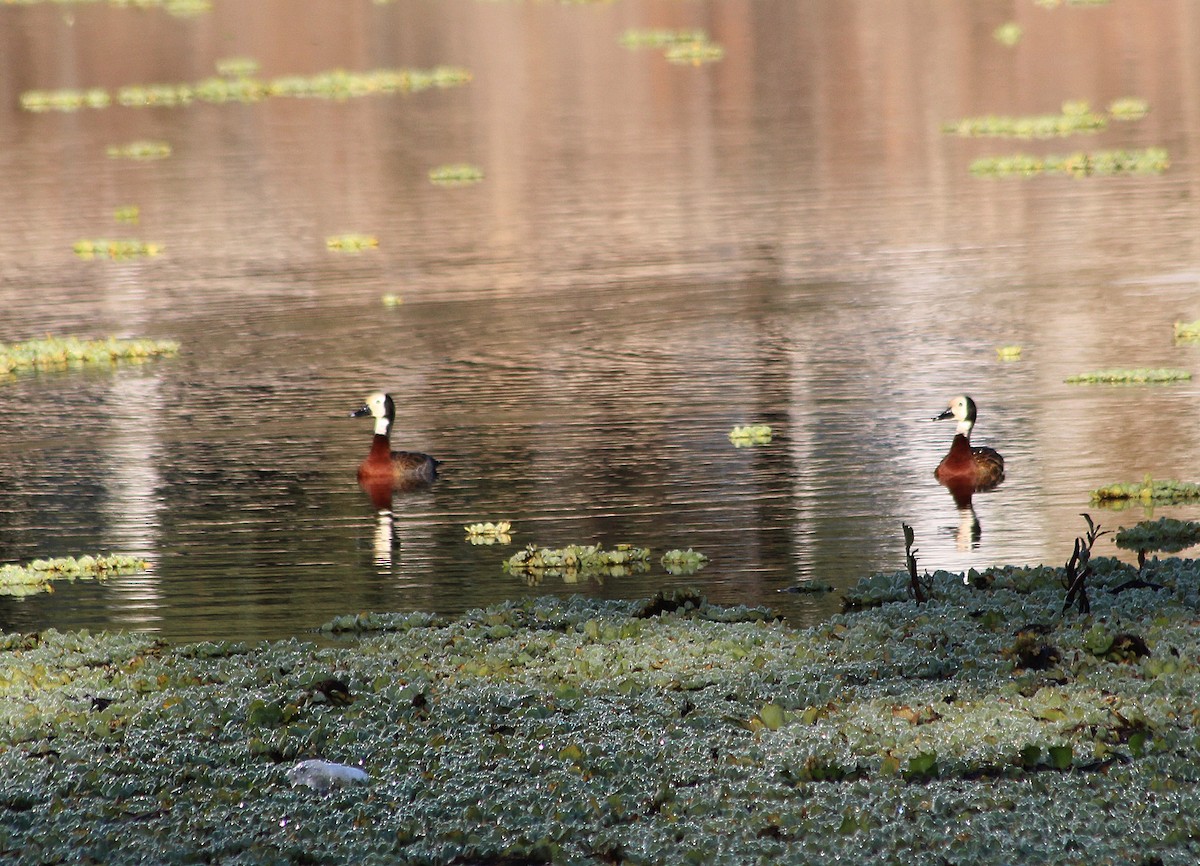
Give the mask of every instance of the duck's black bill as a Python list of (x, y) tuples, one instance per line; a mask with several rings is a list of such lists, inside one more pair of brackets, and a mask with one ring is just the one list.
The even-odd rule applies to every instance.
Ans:
[(370, 415), (372, 414), (371, 410), (369, 406), (364, 405), (351, 413), (349, 417), (355, 418)]

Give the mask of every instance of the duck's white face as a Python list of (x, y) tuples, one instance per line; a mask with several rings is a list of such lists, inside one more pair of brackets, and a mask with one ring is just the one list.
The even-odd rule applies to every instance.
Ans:
[(958, 422), (956, 432), (968, 437), (975, 421), (976, 413), (975, 406), (972, 400), (963, 394), (951, 400), (946, 410), (931, 420), (940, 420), (953, 418)]
[(362, 417), (370, 414), (375, 420), (375, 427), (374, 432), (378, 435), (388, 435), (391, 421), (388, 410), (389, 406), (389, 397), (383, 392), (373, 392), (366, 397), (366, 401), (364, 406), (352, 413), (352, 417)]

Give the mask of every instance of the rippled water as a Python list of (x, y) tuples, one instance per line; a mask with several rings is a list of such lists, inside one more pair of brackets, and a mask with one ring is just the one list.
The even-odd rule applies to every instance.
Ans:
[[(59, 334), (171, 337), (183, 345), (179, 357), (140, 365), (22, 375), (0, 384), (0, 561), (117, 550), (147, 556), (150, 573), (0, 602), (2, 628), (148, 628), (173, 639), (274, 637), (304, 632), (339, 613), (417, 608), (450, 612), (539, 592), (631, 597), (692, 584), (719, 601), (769, 604), (799, 623), (835, 612), (838, 595), (780, 592), (814, 580), (842, 588), (866, 573), (903, 567), (902, 521), (913, 524), (924, 569), (1066, 560), (1093, 488), (1122, 479), (1200, 476), (1197, 384), (1144, 388), (1065, 386), (1066, 375), (1100, 367), (1195, 366), (1197, 348), (1173, 346), (1171, 322), (1200, 318), (1196, 151), (1200, 138), (1200, 16), (1190, 2), (1048, 10), (1020, 3), (1023, 42), (1009, 50), (990, 37), (1014, 4), (757, 0), (717, 2), (332, 4), (216, 0), (211, 14), (190, 20), (91, 5), (0, 7), (0, 341)], [(398, 96), (33, 115), (18, 108), (26, 89), (199, 80), (224, 56), (254, 56), (268, 75), (456, 64), (475, 76), (465, 88)], [(625, 542), (665, 549), (694, 546), (713, 560), (698, 576), (647, 575), (529, 586), (500, 565), (519, 546)], [(394, 446), (430, 451), (446, 464), (434, 488), (397, 497), (391, 517), (378, 515), (354, 479), (370, 440), (370, 423), (347, 417), (377, 387), (398, 400)], [(1066, 98), (1102, 105), (1122, 95), (1149, 99), (1151, 115), (1093, 136), (1046, 142), (956, 139), (939, 132), (941, 122), (984, 113), (1053, 113)], [(1163, 177), (981, 180), (966, 171), (979, 154), (1165, 146), (1174, 165)], [(975, 439), (1005, 453), (1009, 478), (963, 514), (931, 476), (954, 427), (925, 421), (964, 391), (980, 404)], [(704, 27), (727, 51), (721, 63), (691, 68), (619, 44), (627, 27)], [(133, 235), (165, 245), (162, 257), (134, 262), (79, 261), (70, 250), (79, 238)], [(138, 139), (169, 140), (173, 156), (155, 163), (108, 160), (104, 148)], [(516, 526), (511, 547), (467, 545), (462, 524), (505, 517)], [(462, 189), (432, 186), (428, 169), (455, 161), (480, 165), (486, 180)], [(346, 231), (377, 235), (380, 248), (357, 255), (328, 252), (324, 238)], [(731, 426), (767, 422), (776, 434), (768, 447), (732, 448)], [(1095, 514), (1108, 528), (1137, 521), (1140, 511)], [(114, 207), (138, 204), (138, 226), (116, 225)], [(1021, 361), (998, 361), (996, 346), (1021, 344)], [(1195, 518), (1200, 507), (1155, 512)]]

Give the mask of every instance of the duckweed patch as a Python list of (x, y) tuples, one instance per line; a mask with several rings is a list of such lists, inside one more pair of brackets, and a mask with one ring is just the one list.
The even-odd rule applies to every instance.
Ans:
[(668, 62), (679, 64), (700, 65), (721, 60), (725, 56), (723, 47), (711, 41), (707, 32), (701, 29), (639, 28), (629, 28), (622, 34), (620, 41), (623, 46), (632, 50), (652, 49), (660, 51)]
[(30, 112), (73, 111), (88, 108), (106, 108), (114, 104), (130, 107), (179, 107), (198, 102), (216, 104), (235, 102), (252, 103), (275, 97), (345, 99), (376, 95), (419, 92), (430, 89), (463, 86), (471, 80), (471, 72), (458, 67), (438, 67), (431, 69), (384, 69), (361, 72), (333, 70), (308, 76), (292, 75), (263, 79), (250, 74), (221, 74), (194, 83), (130, 85), (119, 88), (114, 94), (102, 88), (83, 90), (31, 90), (21, 94), (21, 106)]
[(89, 259), (106, 258), (112, 260), (127, 260), (154, 257), (162, 254), (163, 248), (161, 244), (145, 242), (137, 239), (81, 239), (73, 244), (73, 251), (78, 258)]
[(141, 140), (122, 145), (114, 145), (107, 148), (106, 153), (109, 158), (121, 158), (139, 160), (153, 160), (164, 159), (170, 156), (172, 152), (171, 145), (167, 142), (162, 141)]
[(1026, 139), (1062, 137), (1083, 133), (1096, 133), (1107, 127), (1107, 117), (1092, 110), (1090, 104), (1084, 101), (1069, 101), (1063, 103), (1059, 114), (1016, 117), (1006, 116), (989, 116), (966, 118), (943, 125), (942, 132), (965, 137), (1006, 137)]
[(998, 359), (1002, 361), (1015, 361), (1021, 359), (1022, 347), (1018, 345), (997, 347), (996, 351)]
[(511, 521), (498, 521), (494, 522), (490, 521), (466, 525), (465, 529), (467, 536), (466, 540), (471, 544), (480, 545), (506, 544), (511, 543)]
[(379, 243), (377, 237), (372, 235), (353, 233), (331, 236), (326, 238), (326, 246), (329, 250), (339, 252), (361, 252), (366, 250), (377, 249)]
[(559, 549), (545, 548), (533, 544), (514, 554), (502, 564), (506, 573), (522, 576), (533, 586), (547, 577), (559, 577), (570, 582), (591, 578), (618, 577), (648, 571), (650, 549), (620, 543), (610, 550), (598, 545), (572, 545)]
[(1077, 178), (1092, 176), (1110, 176), (1132, 174), (1162, 174), (1171, 166), (1168, 152), (1161, 148), (1147, 148), (1138, 150), (1107, 150), (1060, 155), (1038, 156), (1022, 154), (981, 158), (972, 162), (969, 169), (971, 174), (982, 177), (1033, 177), (1041, 175), (1064, 175)]
[(25, 595), (52, 591), (51, 581), (57, 580), (104, 579), (113, 575), (138, 573), (146, 570), (150, 566), (145, 559), (122, 555), (85, 556), (34, 560), (26, 565), (0, 565), (0, 595)]
[(1112, 101), (1109, 105), (1107, 110), (1111, 118), (1122, 121), (1133, 121), (1143, 119), (1149, 112), (1149, 103), (1144, 99), (1136, 97), (1123, 97)]
[(772, 429), (769, 425), (761, 424), (734, 426), (729, 432), (728, 437), (733, 445), (738, 448), (769, 444), (772, 440)]
[(1116, 545), (1124, 549), (1143, 552), (1158, 552), (1175, 553), (1200, 544), (1200, 523), (1163, 517), (1155, 521), (1143, 521), (1132, 527), (1119, 529), (1115, 536)]
[(384, 307), (395, 307), (403, 305), (403, 297), (394, 293), (388, 293), (381, 296), (381, 302)]
[(1147, 474), (1141, 482), (1117, 483), (1092, 491), (1091, 499), (1094, 503), (1105, 504), (1134, 502), (1149, 505), (1161, 505), (1200, 500), (1200, 484), (1172, 479), (1154, 479)]
[(724, 58), (725, 52), (723, 46), (706, 40), (675, 43), (665, 47), (664, 56), (667, 61), (674, 64), (698, 66), (709, 63), (718, 62)]
[(111, 338), (98, 340), (69, 337), (62, 338), (48, 337), (12, 344), (0, 344), (0, 372), (5, 374), (23, 370), (44, 369), (58, 369), (78, 364), (111, 363), (130, 360), (134, 361), (177, 354), (180, 345), (172, 340), (128, 339)]
[(1133, 369), (1107, 369), (1080, 374), (1069, 377), (1064, 381), (1068, 384), (1163, 384), (1191, 380), (1192, 374), (1182, 369), (1163, 368), (1137, 368)]
[[(757, 608), (717, 608), (694, 594), (638, 601), (532, 598), (448, 618), (416, 613), (348, 616), (342, 643), (318, 648), (300, 641), (167, 647), (143, 635), (48, 632), (0, 637), (0, 771), (5, 779), (0, 845), (7, 862), (193, 863), (218, 853), (240, 862), (466, 863), (748, 862), (921, 864), (934, 859), (986, 865), (1062, 863), (1065, 845), (1093, 862), (1144, 863), (1146, 850), (1170, 866), (1192, 863), (1200, 810), (1200, 718), (1193, 699), (1200, 686), (1200, 562), (1164, 559), (1155, 573), (1163, 588), (1117, 592), (1137, 571), (1103, 557), (1092, 562), (1092, 618), (1060, 617), (1063, 570), (1041, 566), (933, 576), (935, 600), (921, 605), (907, 598), (907, 574), (877, 575), (853, 590), (881, 598), (879, 606), (797, 631)], [(353, 783), (319, 790), (297, 785), (297, 767), (333, 768)], [(317, 701), (318, 684), (337, 680), (353, 700)]]
[(471, 164), (459, 163), (440, 166), (430, 170), (428, 176), (432, 183), (443, 186), (462, 186), (474, 184), (483, 180), (484, 174), (481, 168)]

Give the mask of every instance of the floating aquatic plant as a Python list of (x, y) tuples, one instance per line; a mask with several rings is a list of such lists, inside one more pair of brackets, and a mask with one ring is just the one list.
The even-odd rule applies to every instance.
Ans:
[(621, 35), (620, 42), (625, 48), (636, 49), (651, 48), (660, 50), (676, 44), (685, 44), (710, 41), (707, 32), (701, 29), (639, 28), (629, 28)]
[(467, 541), (473, 544), (480, 545), (507, 544), (511, 542), (511, 521), (503, 521), (475, 523), (464, 526), (467, 536)]
[(106, 258), (118, 260), (159, 256), (163, 248), (160, 244), (148, 243), (134, 239), (81, 239), (72, 246), (76, 255), (85, 259)]
[(172, 152), (171, 145), (167, 142), (162, 141), (140, 140), (123, 145), (115, 145), (107, 147), (106, 151), (108, 158), (124, 158), (138, 160), (154, 160), (168, 158)]
[(1174, 338), (1176, 342), (1200, 342), (1200, 320), (1196, 320), (1188, 323), (1178, 322), (1174, 322)]
[(1035, 5), (1048, 9), (1055, 9), (1062, 5), (1083, 7), (1108, 5), (1112, 0), (1034, 0)]
[(1117, 483), (1091, 491), (1091, 501), (1103, 505), (1133, 501), (1148, 505), (1161, 505), (1200, 500), (1200, 484), (1172, 479), (1153, 479), (1148, 473), (1141, 482), (1125, 483)]
[(401, 295), (393, 293), (386, 293), (381, 298), (381, 303), (386, 307), (397, 307), (404, 303)]
[(1108, 113), (1114, 120), (1129, 121), (1143, 119), (1149, 112), (1149, 103), (1144, 99), (1133, 97), (1126, 97), (1113, 100), (1108, 107)]
[(114, 220), (120, 223), (131, 224), (136, 224), (140, 218), (140, 209), (138, 205), (124, 205), (115, 208), (113, 214)]
[(723, 47), (718, 44), (703, 40), (673, 43), (665, 48), (664, 56), (667, 61), (672, 63), (699, 66), (703, 64), (717, 62), (723, 59), (725, 52)]
[(75, 364), (108, 363), (124, 360), (140, 360), (178, 353), (179, 345), (175, 341), (163, 340), (110, 338), (102, 340), (81, 339), (74, 337), (56, 338), (49, 337), (12, 344), (0, 344), (0, 374), (29, 369), (59, 368)]
[(354, 233), (347, 234), (331, 236), (326, 238), (326, 245), (328, 249), (340, 252), (359, 252), (370, 249), (377, 249), (379, 240), (374, 236)]
[(683, 575), (696, 573), (706, 565), (709, 560), (707, 556), (690, 548), (686, 550), (672, 549), (663, 554), (660, 561), (666, 571), (674, 575)]
[(1192, 374), (1185, 370), (1166, 368), (1137, 368), (1135, 369), (1107, 369), (1080, 374), (1068, 377), (1065, 382), (1069, 384), (1155, 384), (1170, 383), (1191, 380)]
[(218, 104), (231, 102), (252, 103), (275, 97), (344, 99), (380, 94), (411, 93), (433, 88), (446, 88), (464, 85), (471, 80), (471, 72), (457, 67), (437, 67), (429, 70), (411, 69), (384, 69), (361, 72), (334, 70), (307, 76), (291, 75), (262, 80), (251, 74), (233, 75), (226, 73), (191, 83), (131, 85), (120, 87), (114, 95), (101, 88), (86, 90), (35, 90), (22, 93), (21, 104), (24, 109), (33, 112), (78, 110), (82, 108), (105, 108), (115, 103), (128, 107), (177, 107), (199, 102)]
[(560, 577), (573, 580), (592, 577), (618, 577), (648, 570), (649, 549), (626, 544), (618, 544), (615, 548), (606, 549), (599, 545), (572, 545), (559, 549), (540, 548), (532, 543), (527, 548), (512, 555), (502, 566), (505, 572), (524, 576), (537, 583), (544, 577)]
[(215, 69), (219, 75), (231, 78), (251, 78), (260, 71), (260, 65), (257, 60), (247, 57), (231, 57), (218, 60), (215, 64)]
[(470, 185), (482, 181), (484, 176), (482, 169), (470, 164), (460, 163), (440, 166), (430, 170), (428, 175), (431, 182), (439, 185), (452, 186)]
[(1020, 117), (1002, 116), (988, 116), (967, 118), (943, 125), (942, 132), (967, 137), (1008, 137), (1026, 139), (1060, 137), (1083, 133), (1095, 133), (1105, 128), (1107, 124), (1106, 116), (1093, 111), (1087, 102), (1079, 101), (1063, 102), (1060, 113), (1052, 115), (1040, 115)]
[(1030, 177), (1046, 174), (1059, 174), (1073, 177), (1121, 175), (1126, 174), (1161, 174), (1171, 166), (1167, 150), (1160, 148), (1147, 148), (1140, 150), (1113, 150), (1077, 153), (1068, 155), (1037, 156), (1018, 154), (1008, 156), (979, 158), (971, 163), (970, 172), (976, 176), (999, 177), (1023, 176)]
[(737, 426), (732, 428), (728, 435), (731, 442), (736, 447), (746, 447), (769, 444), (772, 440), (772, 430), (769, 425), (761, 424), (753, 424), (749, 425)]
[(993, 38), (1001, 44), (1007, 47), (1013, 47), (1019, 42), (1023, 34), (1023, 29), (1015, 22), (1011, 21), (998, 26), (993, 32)]
[(25, 565), (0, 565), (0, 595), (22, 595), (51, 591), (51, 580), (104, 579), (117, 574), (130, 574), (144, 571), (150, 566), (145, 559), (122, 555), (84, 556), (34, 560)]
[(1115, 536), (1116, 546), (1133, 551), (1174, 553), (1200, 544), (1200, 523), (1196, 522), (1163, 517), (1155, 521), (1143, 521), (1132, 527), (1119, 529)]
[(1018, 345), (1005, 346), (997, 347), (996, 351), (999, 360), (1006, 361), (1013, 361), (1021, 359), (1022, 347)]

